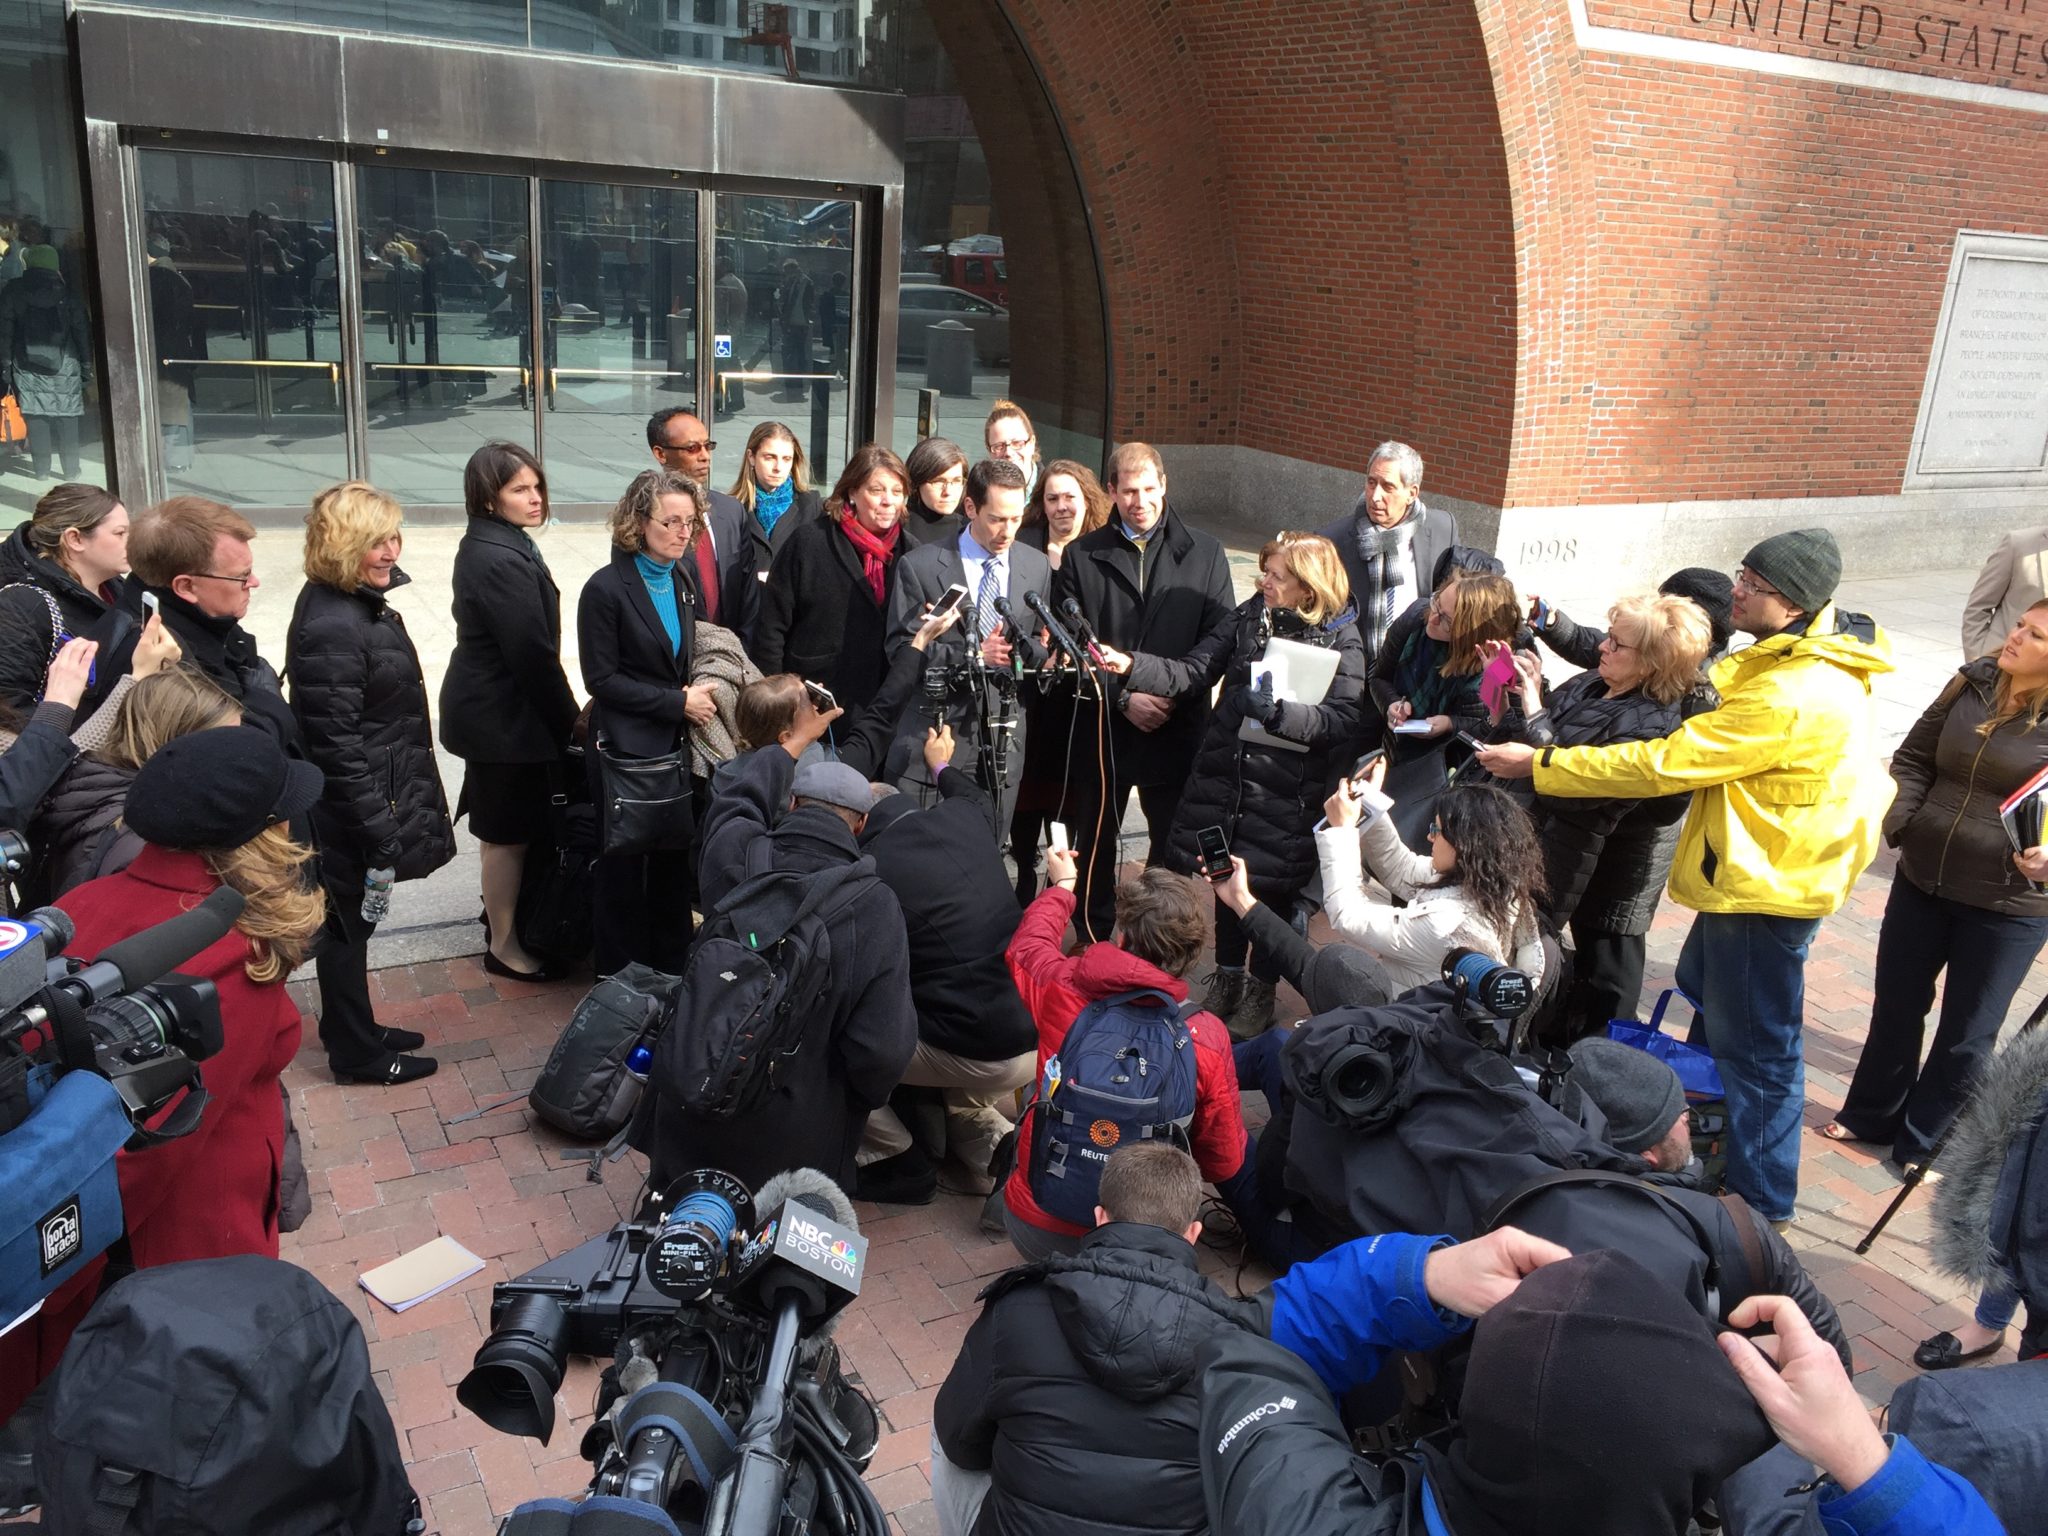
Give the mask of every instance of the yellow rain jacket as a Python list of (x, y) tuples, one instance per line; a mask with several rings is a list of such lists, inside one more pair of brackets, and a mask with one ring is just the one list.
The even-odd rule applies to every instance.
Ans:
[(1870, 679), (1892, 670), (1889, 641), (1867, 615), (1840, 613), (1831, 603), (1818, 611), (1806, 634), (1784, 633), (1764, 639), (1716, 664), (1710, 676), (1723, 698), (1719, 709), (1695, 716), (1666, 738), (1604, 746), (1545, 749), (1535, 757), (1534, 788), (1545, 796), (1634, 798), (1694, 791), (1668, 888), (1674, 901), (1699, 911), (1817, 918), (1836, 912), (1879, 847), (1881, 822), (1897, 788), (1879, 756)]

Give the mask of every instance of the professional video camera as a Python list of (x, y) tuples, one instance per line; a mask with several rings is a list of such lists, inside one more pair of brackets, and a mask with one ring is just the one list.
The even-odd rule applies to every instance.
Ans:
[[(63, 911), (48, 907), (0, 922), (0, 1326), (20, 1315), (69, 1279), (120, 1235), (122, 1225), (114, 1155), (178, 1138), (197, 1127), (207, 1101), (197, 1064), (221, 1048), (222, 1023), (213, 983), (171, 975), (179, 965), (224, 937), (243, 908), (242, 895), (223, 886), (197, 908), (120, 941), (88, 964), (64, 955), (75, 929)], [(160, 1124), (147, 1124), (182, 1095), (183, 1099)]]
[[(766, 1536), (809, 1529), (882, 1536), (887, 1520), (860, 1477), (879, 1439), (876, 1409), (842, 1374), (828, 1324), (859, 1291), (867, 1250), (845, 1194), (826, 1176), (806, 1168), (775, 1176), (754, 1200), (739, 1180), (719, 1170), (698, 1170), (675, 1182), (655, 1210), (493, 1289), (492, 1329), (457, 1392), (458, 1401), (496, 1430), (548, 1441), (554, 1425), (554, 1399), (569, 1355), (612, 1356), (581, 1451), (596, 1467), (589, 1489), (613, 1518), (644, 1508), (647, 1531), (701, 1530), (705, 1536)], [(560, 1505), (544, 1502), (515, 1510), (500, 1536), (565, 1531)], [(757, 1229), (756, 1208), (774, 1213)]]

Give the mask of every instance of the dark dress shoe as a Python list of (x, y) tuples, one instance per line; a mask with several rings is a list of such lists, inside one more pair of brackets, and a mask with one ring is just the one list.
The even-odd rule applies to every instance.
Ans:
[(1963, 1351), (1959, 1339), (1951, 1332), (1943, 1331), (1922, 1342), (1914, 1351), (1913, 1360), (1915, 1365), (1926, 1371), (1947, 1370), (1995, 1354), (2003, 1347), (2004, 1340), (2002, 1335), (1980, 1348), (1967, 1352)]
[(930, 1203), (938, 1192), (937, 1172), (930, 1159), (920, 1148), (914, 1146), (904, 1152), (858, 1167), (855, 1180), (855, 1197), (872, 1203), (918, 1205)]
[(336, 1082), (374, 1084), (390, 1086), (412, 1082), (432, 1075), (439, 1069), (436, 1058), (406, 1054), (393, 1054), (377, 1061), (356, 1067), (336, 1067), (332, 1069)]
[(487, 974), (530, 984), (548, 983), (562, 979), (564, 973), (545, 962), (538, 970), (531, 972), (520, 971), (500, 960), (487, 948), (483, 953), (482, 968)]
[(426, 1042), (423, 1033), (396, 1027), (380, 1027), (378, 1033), (385, 1048), (393, 1053), (413, 1051), (423, 1047)]

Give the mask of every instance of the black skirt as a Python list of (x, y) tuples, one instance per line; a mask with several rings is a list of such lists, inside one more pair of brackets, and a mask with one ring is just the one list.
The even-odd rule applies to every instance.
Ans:
[(548, 765), (539, 763), (492, 763), (471, 761), (467, 765), (455, 813), (457, 821), (467, 815), (471, 834), (481, 841), (497, 844), (522, 845), (544, 840), (549, 836), (548, 804), (550, 795)]

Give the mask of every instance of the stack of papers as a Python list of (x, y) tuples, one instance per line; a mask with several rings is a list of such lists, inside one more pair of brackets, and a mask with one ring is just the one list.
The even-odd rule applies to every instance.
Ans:
[(360, 1275), (359, 1282), (365, 1290), (395, 1312), (403, 1312), (474, 1275), (484, 1267), (484, 1261), (450, 1237), (444, 1236)]
[[(2043, 768), (2007, 797), (2000, 807), (2000, 818), (2014, 850), (2020, 853), (2043, 844), (2044, 818), (2044, 802), (2048, 802), (2048, 768)], [(2048, 883), (2032, 882), (2036, 891), (2048, 893)]]

